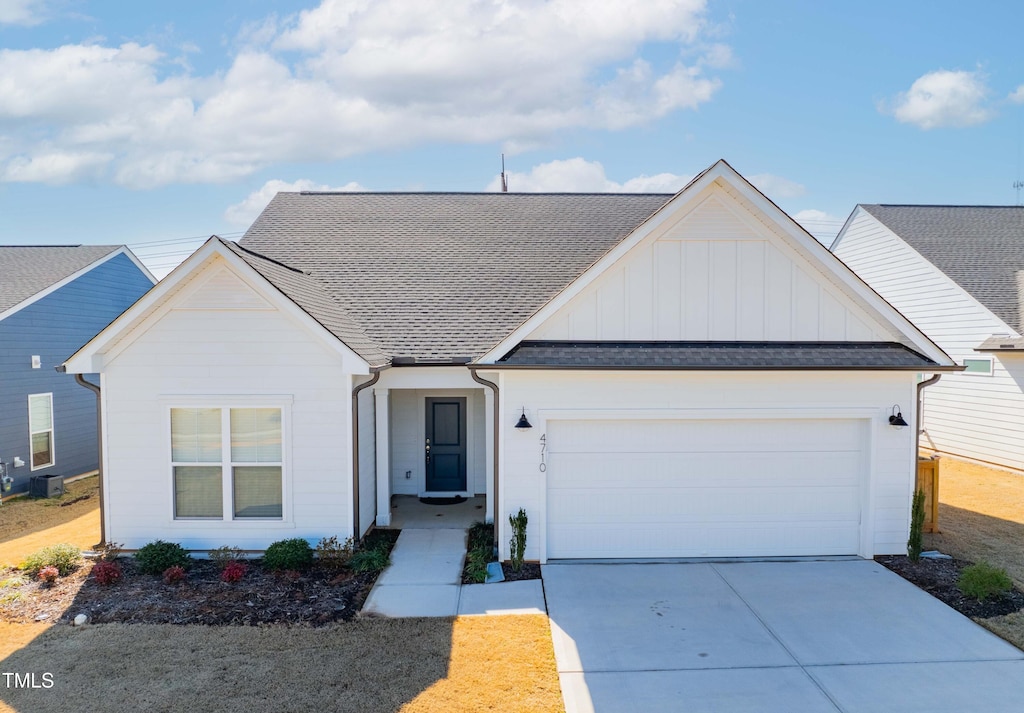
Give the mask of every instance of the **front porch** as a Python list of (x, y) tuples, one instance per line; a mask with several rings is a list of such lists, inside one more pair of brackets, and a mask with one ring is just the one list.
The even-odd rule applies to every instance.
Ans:
[(389, 528), (396, 529), (467, 529), (478, 522), (487, 520), (486, 497), (478, 496), (468, 498), (462, 502), (448, 505), (432, 505), (424, 503), (418, 497), (409, 495), (394, 495), (391, 499), (391, 513)]
[[(359, 430), (359, 518), (362, 532), (372, 525), (397, 528), (464, 529), (479, 521), (493, 522), (494, 439), (493, 392), (472, 379), (470, 371), (463, 366), (388, 368), (371, 387), (360, 393), (358, 406)], [(467, 498), (465, 503), (441, 506), (421, 503), (419, 497), (453, 497)]]

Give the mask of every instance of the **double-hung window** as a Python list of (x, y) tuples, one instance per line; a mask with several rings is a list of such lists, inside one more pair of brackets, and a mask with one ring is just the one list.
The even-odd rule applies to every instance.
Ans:
[(283, 518), (283, 491), (282, 408), (238, 408), (171, 408), (171, 452), (174, 487), (174, 516), (178, 519), (219, 519), (234, 520)]
[(28, 395), (29, 426), (31, 449), (31, 471), (53, 465), (55, 461), (54, 452), (54, 435), (52, 397), (52, 393)]

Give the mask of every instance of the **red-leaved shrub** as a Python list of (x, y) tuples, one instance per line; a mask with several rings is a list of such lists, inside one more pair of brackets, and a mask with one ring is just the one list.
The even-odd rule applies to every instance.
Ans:
[(95, 564), (92, 570), (93, 576), (100, 585), (107, 586), (114, 584), (122, 578), (122, 572), (120, 567), (115, 561), (100, 561)]
[(241, 580), (247, 570), (247, 564), (237, 560), (233, 560), (228, 563), (221, 572), (220, 579), (226, 583), (235, 583)]
[(38, 577), (43, 582), (48, 585), (53, 585), (57, 580), (59, 576), (59, 569), (55, 566), (50, 565), (39, 570)]
[(163, 573), (163, 580), (165, 584), (175, 584), (183, 581), (186, 577), (186, 572), (184, 568), (175, 564), (174, 566), (168, 567)]

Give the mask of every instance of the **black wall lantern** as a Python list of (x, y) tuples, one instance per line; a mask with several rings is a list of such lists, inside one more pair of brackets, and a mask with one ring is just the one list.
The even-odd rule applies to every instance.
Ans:
[(909, 425), (903, 417), (898, 404), (892, 407), (892, 412), (889, 418), (890, 425), (899, 428), (905, 427)]
[(517, 429), (529, 429), (533, 427), (528, 420), (525, 414), (525, 408), (523, 408), (523, 412), (518, 421), (514, 427)]

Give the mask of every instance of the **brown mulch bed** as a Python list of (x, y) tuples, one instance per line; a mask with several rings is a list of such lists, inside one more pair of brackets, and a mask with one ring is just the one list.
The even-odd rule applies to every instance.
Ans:
[(1016, 588), (1001, 596), (980, 600), (964, 595), (957, 586), (961, 571), (972, 563), (958, 559), (933, 559), (923, 558), (914, 563), (906, 555), (876, 556), (876, 561), (968, 617), (983, 619), (1004, 615), (1024, 609), (1024, 593)]
[[(93, 565), (90, 561), (52, 586), (29, 580), (17, 586), (18, 570), (0, 570), (0, 621), (17, 622), (41, 621), (69, 624), (79, 614), (85, 614), (95, 623), (195, 624), (208, 625), (256, 625), (274, 623), (320, 626), (351, 619), (357, 614), (377, 577), (377, 573), (354, 573), (347, 570), (332, 571), (316, 566), (306, 572), (275, 573), (263, 570), (260, 560), (249, 560), (247, 572), (239, 582), (230, 584), (220, 581), (220, 570), (209, 560), (192, 560), (185, 581), (166, 585), (161, 577), (138, 573), (134, 558), (123, 557), (117, 560), (124, 574), (114, 585), (102, 586), (90, 575)], [(376, 536), (388, 539), (393, 547), (398, 531), (377, 531)]]
[(541, 579), (541, 568), (539, 564), (535, 563), (523, 563), (519, 572), (515, 572), (509, 562), (503, 562), (502, 567), (505, 581), (517, 581)]

